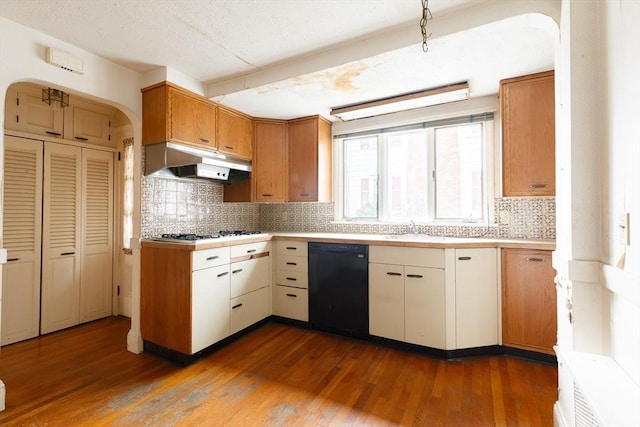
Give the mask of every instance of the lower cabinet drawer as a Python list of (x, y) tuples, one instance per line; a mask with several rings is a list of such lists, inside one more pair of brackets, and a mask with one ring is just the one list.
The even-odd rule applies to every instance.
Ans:
[(289, 287), (304, 288), (308, 288), (308, 276), (307, 272), (295, 271), (282, 271), (278, 270), (276, 273), (276, 285), (279, 285)]
[(235, 298), (230, 299), (230, 307), (231, 311), (230, 320), (230, 334), (233, 334), (246, 328), (256, 323), (270, 315), (270, 288), (269, 286), (248, 293)]
[(308, 293), (307, 289), (302, 289), (278, 285), (275, 288), (274, 315), (302, 321), (308, 321)]

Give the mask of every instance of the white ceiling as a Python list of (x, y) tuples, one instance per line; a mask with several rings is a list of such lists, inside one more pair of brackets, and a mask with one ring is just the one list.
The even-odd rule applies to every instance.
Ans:
[(254, 116), (286, 119), (315, 114), (328, 115), (331, 108), (464, 81), (469, 81), (472, 97), (496, 94), (500, 79), (553, 68), (554, 37), (532, 15), (522, 15), (486, 25), (476, 24), (479, 10), (504, 6), (494, 0), (430, 0), (429, 5), (434, 18), (429, 23), (429, 52), (422, 52), (419, 22), (421, 15), (421, 0), (2, 0), (0, 15), (143, 73), (167, 66), (203, 83), (210, 98)]

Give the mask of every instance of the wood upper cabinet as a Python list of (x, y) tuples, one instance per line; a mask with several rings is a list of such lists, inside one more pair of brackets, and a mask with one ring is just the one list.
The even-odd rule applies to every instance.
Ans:
[(216, 140), (216, 127), (217, 105), (205, 98), (169, 84), (164, 83), (143, 89), (143, 109), (142, 113), (143, 119), (142, 140), (143, 144), (150, 144), (168, 141), (178, 142), (200, 147), (205, 147), (217, 149)]
[(502, 129), (503, 196), (555, 196), (555, 117), (554, 72), (550, 71), (500, 81), (500, 101)]
[(502, 249), (502, 327), (503, 345), (533, 351), (554, 354), (553, 347), (556, 342), (557, 319), (556, 294), (554, 279), (555, 273), (551, 263), (551, 252), (521, 249)]
[(249, 160), (252, 160), (253, 121), (251, 117), (221, 106), (218, 109), (217, 132), (217, 139), (218, 151), (241, 158)]
[(317, 115), (289, 121), (289, 182), (288, 201), (293, 202), (313, 201), (326, 202), (332, 202), (331, 160), (332, 156), (331, 137), (331, 123)]
[(285, 202), (287, 193), (287, 123), (282, 121), (255, 120), (255, 144), (253, 166), (253, 179), (255, 183), (255, 202)]

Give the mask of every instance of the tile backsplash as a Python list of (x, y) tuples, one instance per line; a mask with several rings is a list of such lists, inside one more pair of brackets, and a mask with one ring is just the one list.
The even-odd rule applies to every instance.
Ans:
[[(361, 233), (366, 234), (397, 234), (410, 232), (408, 224), (363, 224), (343, 222), (333, 223), (334, 205), (330, 203), (292, 203), (270, 204), (246, 203), (223, 203), (223, 184), (214, 181), (142, 176), (142, 238), (155, 237), (163, 233), (183, 233), (214, 234), (222, 230), (246, 229), (268, 231)], [(432, 235), (461, 237), (494, 237), (520, 239), (555, 240), (555, 197), (523, 197), (495, 199), (495, 223), (489, 225), (483, 224), (435, 225), (418, 225), (418, 232)]]

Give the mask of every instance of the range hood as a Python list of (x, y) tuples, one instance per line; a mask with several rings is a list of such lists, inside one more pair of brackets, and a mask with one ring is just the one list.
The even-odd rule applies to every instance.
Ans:
[(216, 152), (171, 142), (164, 142), (145, 146), (145, 175), (191, 178), (211, 179), (231, 183), (249, 179), (252, 168), (250, 162), (242, 159), (235, 158)]

